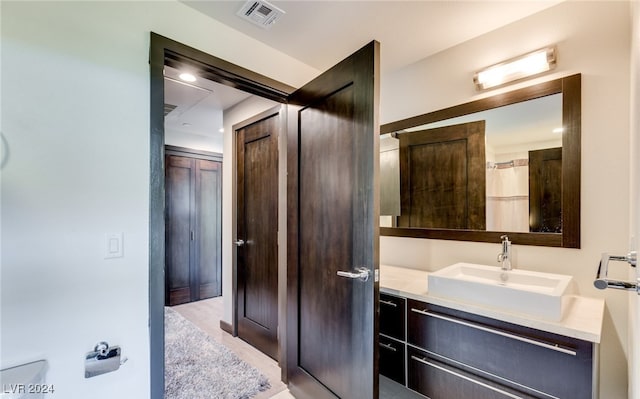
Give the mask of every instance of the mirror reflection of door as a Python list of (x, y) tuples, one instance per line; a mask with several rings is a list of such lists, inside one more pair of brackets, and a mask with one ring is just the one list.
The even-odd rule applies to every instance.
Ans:
[(278, 245), (277, 241), (278, 221), (278, 132), (280, 128), (279, 106), (233, 127), (236, 135), (237, 171), (237, 290), (237, 306), (238, 336), (274, 359), (278, 359), (278, 340), (277, 336), (278, 318)]
[(558, 233), (562, 231), (562, 220), (561, 216), (562, 202), (561, 191), (562, 193), (562, 148), (551, 148), (541, 150), (529, 151), (529, 198), (530, 206), (529, 212), (530, 216), (529, 221), (531, 232), (545, 232)]
[[(486, 210), (484, 227), (469, 227), (474, 230), (496, 231), (562, 233), (562, 209), (549, 202), (562, 197), (562, 186), (557, 184), (547, 184), (546, 194), (535, 193), (538, 197), (531, 200), (532, 212), (545, 208), (547, 224), (543, 227), (537, 219), (540, 215), (529, 212), (530, 205), (529, 192), (529, 154), (538, 150), (557, 148), (562, 152), (563, 128), (563, 93), (557, 93), (463, 115), (407, 128), (381, 137), (380, 173), (381, 179), (380, 197), (381, 213), (380, 227), (387, 227), (466, 230), (465, 224), (447, 218), (461, 218), (466, 204), (457, 196), (461, 208), (456, 212), (441, 209), (445, 203), (441, 198), (434, 204), (439, 193), (434, 196), (418, 195), (424, 192), (419, 182), (410, 190), (418, 190), (414, 199), (410, 191), (404, 189), (401, 197), (398, 140), (446, 126), (455, 126), (479, 120), (485, 121), (484, 157), (486, 162), (485, 173), (486, 187), (480, 189), (486, 193), (485, 204)], [(445, 216), (436, 223), (429, 220), (418, 220), (425, 217), (419, 209), (428, 207)], [(414, 164), (414, 176), (425, 180), (428, 176)], [(438, 179), (448, 173), (453, 176), (458, 173), (455, 169), (448, 172), (439, 171)], [(560, 173), (562, 169), (562, 160), (558, 159), (554, 170)], [(442, 157), (453, 148), (452, 144), (446, 151), (433, 155)], [(441, 169), (445, 162), (434, 159)], [(542, 187), (534, 183), (534, 190)], [(552, 173), (548, 164), (546, 173)], [(553, 218), (558, 222), (549, 222)], [(483, 226), (479, 222), (474, 226)]]
[(485, 229), (485, 181), (486, 177), (485, 144), (485, 121), (475, 121), (399, 135), (401, 213), (398, 219), (398, 227), (412, 227), (458, 229)]

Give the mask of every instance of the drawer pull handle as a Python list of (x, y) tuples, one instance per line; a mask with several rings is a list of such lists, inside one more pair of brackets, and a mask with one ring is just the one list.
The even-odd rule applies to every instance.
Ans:
[(385, 344), (381, 342), (379, 342), (379, 346), (392, 351), (395, 352), (398, 350), (395, 348), (390, 344)]
[(397, 304), (393, 302), (384, 300), (379, 299), (381, 300), (378, 301), (382, 304), (394, 307), (397, 307)]
[(506, 391), (497, 388), (459, 373), (450, 370), (430, 362), (425, 358), (420, 358), (412, 355), (411, 359), (421, 363), (452, 375), (488, 389), (513, 399), (522, 399), (522, 397), (518, 396)]
[(497, 335), (509, 338), (534, 345), (573, 356), (577, 356), (578, 352), (555, 345), (542, 342), (532, 339), (509, 333), (477, 324), (470, 322), (460, 320), (431, 312), (427, 310), (421, 310), (413, 308), (410, 310), (415, 313), (416, 313), (447, 321)]

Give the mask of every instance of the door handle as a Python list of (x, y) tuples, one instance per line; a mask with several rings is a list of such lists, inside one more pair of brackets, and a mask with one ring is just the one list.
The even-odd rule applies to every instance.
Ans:
[(597, 272), (595, 281), (594, 282), (594, 286), (599, 289), (604, 289), (608, 288), (635, 291), (640, 295), (640, 283), (636, 282), (637, 283), (625, 281), (613, 280), (608, 279), (608, 265), (610, 260), (619, 261), (623, 261), (629, 263), (631, 267), (636, 267), (637, 263), (637, 251), (632, 251), (628, 254), (623, 256), (615, 255), (610, 255), (607, 253), (603, 253)]
[(240, 240), (234, 241), (234, 244), (238, 247), (242, 247), (245, 243), (245, 241), (241, 239)]
[(337, 271), (337, 275), (339, 276), (348, 278), (353, 279), (358, 279), (362, 281), (367, 281), (371, 272), (365, 267), (361, 267), (357, 269), (357, 272), (339, 271)]

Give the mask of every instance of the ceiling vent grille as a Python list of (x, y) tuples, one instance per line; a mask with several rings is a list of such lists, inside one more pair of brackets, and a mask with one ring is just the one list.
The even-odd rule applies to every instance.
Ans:
[(273, 25), (279, 17), (285, 14), (285, 12), (277, 7), (263, 0), (248, 0), (237, 13), (238, 16), (262, 28), (267, 29), (273, 26)]
[(164, 105), (164, 115), (165, 117), (176, 108), (177, 108), (177, 105), (174, 105), (166, 103)]

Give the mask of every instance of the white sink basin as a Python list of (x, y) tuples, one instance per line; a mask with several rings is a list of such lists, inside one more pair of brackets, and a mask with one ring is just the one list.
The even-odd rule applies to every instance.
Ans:
[(428, 277), (428, 291), (430, 295), (474, 304), (548, 320), (557, 321), (561, 320), (572, 299), (571, 295), (576, 293), (575, 285), (571, 276), (537, 272), (515, 269), (505, 272), (498, 267), (464, 263), (457, 263), (432, 273)]

